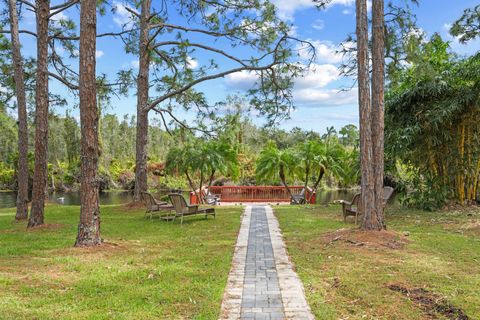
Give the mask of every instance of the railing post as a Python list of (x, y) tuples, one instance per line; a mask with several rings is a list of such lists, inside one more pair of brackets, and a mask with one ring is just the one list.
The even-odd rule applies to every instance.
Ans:
[(195, 192), (191, 191), (190, 194), (190, 204), (193, 205), (198, 204), (198, 200), (196, 195)]

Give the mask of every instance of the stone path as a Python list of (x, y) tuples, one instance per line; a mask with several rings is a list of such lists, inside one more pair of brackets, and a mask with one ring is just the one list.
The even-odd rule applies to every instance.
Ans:
[(222, 306), (220, 319), (237, 319), (246, 320), (265, 319), (269, 320), (288, 319), (308, 320), (314, 319), (306, 301), (302, 284), (294, 271), (288, 257), (278, 224), (271, 207), (267, 206), (247, 206), (244, 213), (230, 272)]

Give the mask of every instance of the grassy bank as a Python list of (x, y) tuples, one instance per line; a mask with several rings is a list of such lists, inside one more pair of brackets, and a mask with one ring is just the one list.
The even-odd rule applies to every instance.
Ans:
[(470, 319), (480, 319), (480, 210), (430, 213), (399, 208), (389, 208), (387, 215), (389, 232), (373, 237), (357, 232), (338, 229), (354, 227), (352, 223), (345, 225), (342, 220), (340, 206), (307, 208), (286, 206), (275, 208), (288, 247), (288, 251), (305, 286), (308, 301), (317, 319), (461, 319), (462, 312)]
[(126, 211), (121, 206), (105, 206), (101, 208), (102, 234), (106, 241), (104, 246), (92, 249), (72, 248), (75, 239), (80, 207), (49, 205), (46, 211), (47, 226), (31, 231), (26, 231), (24, 223), (12, 224), (14, 209), (0, 209), (0, 318), (5, 319), (217, 319), (240, 221), (241, 208), (218, 208), (217, 218), (206, 221), (201, 217), (187, 218), (183, 224), (143, 219), (143, 210)]

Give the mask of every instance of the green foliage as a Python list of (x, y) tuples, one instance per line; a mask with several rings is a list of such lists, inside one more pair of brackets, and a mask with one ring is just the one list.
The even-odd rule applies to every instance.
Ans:
[[(399, 159), (405, 164), (413, 167), (418, 176), (412, 182), (413, 192), (427, 192), (424, 196), (415, 195), (408, 199), (409, 206), (418, 200), (419, 206), (429, 208), (431, 202), (446, 196), (448, 200), (455, 200), (460, 203), (473, 202), (476, 197), (480, 163), (480, 120), (478, 116), (480, 108), (480, 54), (460, 60), (449, 51), (449, 45), (435, 34), (429, 42), (423, 44), (419, 50), (421, 54), (415, 57), (407, 68), (401, 71), (397, 82), (391, 84), (386, 97), (386, 112), (385, 116), (386, 130), (386, 151), (389, 158)], [(447, 194), (443, 192), (446, 188), (451, 191)], [(430, 194), (438, 192), (438, 197)]]
[(417, 172), (411, 181), (411, 191), (405, 194), (400, 197), (400, 202), (407, 207), (419, 208), (428, 211), (432, 211), (440, 209), (446, 205), (452, 196), (448, 186), (442, 183), (441, 177), (428, 175), (423, 175)]
[(345, 126), (340, 129), (339, 134), (341, 135), (340, 140), (341, 144), (343, 145), (347, 147), (347, 146), (357, 148), (359, 147), (359, 133), (358, 129), (355, 125), (351, 124)]
[(284, 185), (287, 181), (295, 179), (295, 173), (298, 169), (297, 165), (299, 160), (294, 152), (290, 149), (279, 150), (274, 141), (269, 141), (265, 147), (260, 153), (256, 165), (256, 175), (259, 182), (271, 182), (280, 180)]
[(239, 170), (238, 166), (237, 149), (230, 139), (223, 137), (216, 139), (198, 138), (189, 135), (183, 144), (170, 148), (169, 152), (166, 159), (166, 169), (171, 174), (184, 175), (189, 179), (190, 187), (194, 190), (205, 186), (213, 182), (214, 177), (219, 174), (230, 177), (232, 179), (238, 178)]
[(480, 5), (470, 8), (465, 9), (462, 17), (457, 20), (451, 27), (450, 32), (453, 36), (458, 37), (460, 42), (465, 43), (476, 38), (480, 35)]
[(327, 140), (311, 139), (298, 144), (294, 147), (283, 149), (278, 148), (274, 141), (270, 141), (260, 153), (256, 163), (256, 173), (258, 181), (263, 183), (294, 182), (300, 180), (306, 185), (315, 185), (316, 181), (319, 177), (321, 170), (324, 170), (326, 175), (332, 179), (336, 179), (339, 187), (349, 187), (358, 185), (359, 179), (359, 156), (358, 151), (347, 149), (338, 143), (337, 137), (332, 134), (325, 137)]
[(12, 169), (15, 165), (13, 156), (17, 153), (17, 126), (15, 120), (4, 112), (0, 112), (0, 162), (2, 162), (9, 165)]
[(4, 163), (0, 161), (0, 189), (9, 189), (13, 187), (15, 180), (15, 170), (7, 167)]

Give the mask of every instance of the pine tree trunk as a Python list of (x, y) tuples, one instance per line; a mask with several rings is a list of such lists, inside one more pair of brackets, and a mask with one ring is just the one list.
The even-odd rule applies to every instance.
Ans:
[(361, 179), (361, 192), (360, 211), (363, 215), (362, 229), (370, 229), (369, 224), (372, 216), (376, 216), (375, 209), (375, 200), (373, 168), (371, 117), (370, 85), (369, 78), (368, 30), (367, 9), (366, 0), (356, 0), (356, 14), (357, 24), (356, 28), (357, 42), (358, 85), (359, 99), (360, 129), (360, 145)]
[(75, 246), (93, 246), (100, 245), (102, 241), (100, 237), (100, 219), (99, 196), (98, 164), (99, 156), (98, 125), (98, 109), (96, 97), (96, 59), (95, 55), (96, 49), (96, 0), (81, 0), (79, 65), (80, 73), (79, 81), (81, 132), (81, 202), (80, 221), (78, 227), (78, 233)]
[(28, 218), (28, 136), (27, 119), (26, 100), (26, 96), (24, 80), (23, 62), (20, 49), (17, 9), (16, 8), (16, 0), (8, 0), (9, 7), (11, 30), (12, 54), (14, 65), (14, 75), (18, 117), (18, 156), (17, 179), (18, 186), (17, 201), (16, 220), (24, 220)]
[(149, 71), (150, 57), (148, 48), (149, 28), (149, 19), (151, 7), (151, 0), (144, 0), (142, 4), (140, 23), (139, 58), (139, 72), (137, 80), (137, 117), (136, 140), (136, 161), (135, 178), (134, 201), (140, 201), (142, 192), (146, 192), (148, 188), (147, 174), (148, 136), (148, 110), (149, 88)]
[(47, 180), (48, 176), (47, 171), (48, 126), (48, 110), (49, 106), (48, 95), (48, 40), (49, 8), (49, 0), (36, 0), (37, 45), (37, 60), (35, 101), (36, 105), (35, 126), (35, 160), (33, 180), (32, 201), (30, 216), (28, 227), (33, 227), (44, 223), (44, 213), (45, 199), (47, 195)]
[(375, 195), (375, 215), (368, 216), (369, 220), (364, 220), (363, 229), (376, 230), (381, 230), (386, 228), (384, 216), (383, 193), (384, 167), (384, 112), (385, 54), (384, 0), (373, 0), (372, 39), (372, 133)]

